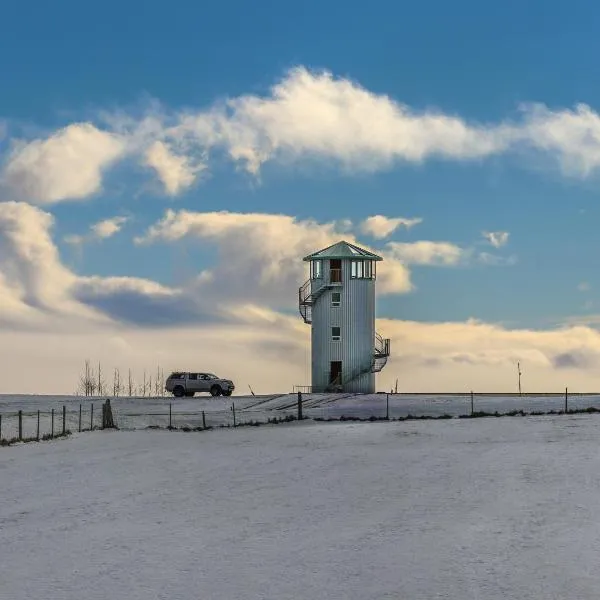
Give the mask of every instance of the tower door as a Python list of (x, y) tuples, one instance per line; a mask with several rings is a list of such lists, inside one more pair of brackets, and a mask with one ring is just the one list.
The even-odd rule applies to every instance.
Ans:
[(330, 383), (341, 383), (342, 379), (342, 361), (331, 361), (330, 366)]
[(342, 279), (342, 263), (341, 259), (330, 259), (330, 281), (333, 283), (341, 283)]

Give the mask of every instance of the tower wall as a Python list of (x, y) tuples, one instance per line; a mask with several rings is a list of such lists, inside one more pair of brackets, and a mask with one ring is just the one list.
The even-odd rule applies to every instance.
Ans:
[[(312, 358), (312, 391), (323, 391), (330, 382), (331, 361), (342, 361), (342, 378), (363, 368), (371, 367), (375, 340), (375, 279), (351, 279), (351, 259), (342, 259), (342, 284), (327, 289), (318, 297), (312, 308), (311, 342)], [(344, 385), (344, 391), (362, 393), (375, 393), (375, 373), (368, 372)], [(332, 295), (335, 291), (341, 293), (341, 306), (332, 308)], [(332, 341), (331, 328), (340, 326), (341, 341)], [(329, 281), (329, 261), (325, 260), (323, 266), (324, 283)]]

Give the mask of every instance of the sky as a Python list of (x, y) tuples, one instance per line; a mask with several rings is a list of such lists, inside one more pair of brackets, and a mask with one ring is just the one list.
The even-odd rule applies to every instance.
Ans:
[(127, 2), (6, 2), (0, 26), (0, 299), (0, 392), (73, 393), (84, 361), (100, 362), (109, 379), (114, 369), (133, 371), (136, 378), (157, 368), (212, 371), (235, 380), (239, 391), (279, 392), (310, 383), (309, 328), (298, 315), (297, 290), (307, 276), (301, 257), (344, 238), (384, 257), (377, 280), (377, 330), (392, 341), (392, 357), (376, 381), (379, 390), (422, 391), (516, 391), (519, 361), (524, 391), (600, 391), (599, 237), (600, 85), (595, 77), (600, 7), (586, 1), (482, 4), (473, 0), (401, 2), (307, 1), (300, 7), (264, 0), (259, 3)]

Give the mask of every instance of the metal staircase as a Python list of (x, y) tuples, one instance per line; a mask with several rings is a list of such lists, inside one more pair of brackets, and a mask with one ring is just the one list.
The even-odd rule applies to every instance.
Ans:
[(366, 373), (376, 373), (381, 371), (385, 366), (390, 355), (390, 347), (391, 343), (389, 338), (383, 338), (380, 334), (376, 332), (375, 337), (375, 344), (372, 357), (370, 364), (358, 368), (348, 374), (339, 376), (325, 388), (324, 392), (344, 391), (345, 386), (351, 382), (356, 380)]
[(299, 311), (305, 323), (309, 324), (312, 323), (312, 308), (317, 299), (327, 290), (335, 287), (339, 287), (341, 280), (335, 275), (334, 277), (330, 277), (326, 280), (322, 279), (308, 279), (299, 289)]

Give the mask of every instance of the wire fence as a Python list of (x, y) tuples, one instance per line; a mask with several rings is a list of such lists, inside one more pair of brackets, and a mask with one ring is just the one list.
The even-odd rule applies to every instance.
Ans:
[(570, 394), (566, 389), (564, 394), (531, 394), (513, 395), (468, 393), (464, 394), (377, 394), (366, 397), (360, 394), (284, 394), (250, 398), (229, 399), (218, 402), (204, 399), (168, 402), (161, 397), (150, 401), (128, 398), (98, 399), (94, 402), (71, 402), (50, 408), (32, 410), (30, 405), (26, 408), (0, 413), (0, 445), (6, 445), (18, 442), (47, 440), (80, 432), (102, 429), (107, 426), (104, 410), (109, 403), (115, 428), (123, 430), (155, 429), (196, 430), (281, 423), (299, 419), (373, 421), (378, 420), (436, 419), (496, 416), (516, 416), (591, 413), (600, 412), (600, 394)]
[(80, 432), (101, 429), (103, 424), (101, 405), (90, 404), (86, 407), (80, 405), (78, 410), (67, 410), (66, 404), (59, 408), (33, 411), (21, 410), (0, 414), (0, 445), (7, 445), (18, 442), (42, 441), (66, 436), (76, 431)]

